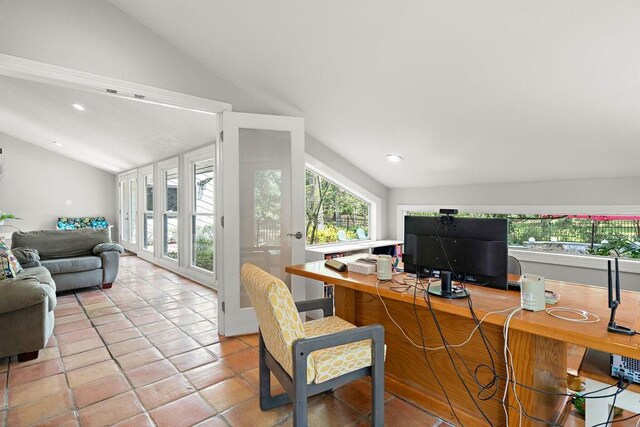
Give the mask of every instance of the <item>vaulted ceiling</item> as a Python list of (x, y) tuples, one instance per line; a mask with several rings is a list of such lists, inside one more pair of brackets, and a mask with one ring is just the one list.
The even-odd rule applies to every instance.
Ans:
[[(588, 0), (514, 2), (510, 0), (475, 1), (391, 0), (307, 1), (289, 0), (251, 1), (108, 0), (117, 7), (225, 79), (281, 114), (304, 116), (308, 133), (388, 187), (403, 187), (639, 176), (640, 128), (640, 1), (626, 0), (612, 2)], [(400, 164), (389, 164), (384, 157), (392, 152), (405, 158)]]
[[(162, 106), (64, 87), (8, 77), (0, 76), (0, 132), (53, 151), (113, 173), (120, 172), (167, 158), (214, 141), (216, 137), (217, 119), (212, 115)], [(80, 104), (85, 111), (78, 111), (72, 104)]]

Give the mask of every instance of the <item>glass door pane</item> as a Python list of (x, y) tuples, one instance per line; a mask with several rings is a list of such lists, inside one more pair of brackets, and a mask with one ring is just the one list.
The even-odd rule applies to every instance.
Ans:
[(178, 218), (178, 168), (172, 168), (164, 171), (164, 182), (165, 210), (163, 214), (163, 255), (176, 260), (178, 259), (178, 241), (179, 237)]
[(137, 179), (134, 178), (129, 180), (129, 196), (130, 200), (129, 203), (130, 211), (129, 215), (130, 221), (129, 220), (130, 234), (130, 238), (129, 240), (131, 244), (136, 244), (137, 224)]

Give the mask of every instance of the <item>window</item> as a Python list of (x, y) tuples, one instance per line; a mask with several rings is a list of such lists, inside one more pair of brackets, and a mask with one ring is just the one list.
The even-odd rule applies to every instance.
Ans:
[(143, 220), (143, 249), (153, 252), (154, 248), (154, 196), (153, 177), (153, 173), (144, 175), (142, 180), (143, 186), (143, 209), (144, 213)]
[(191, 171), (192, 198), (191, 207), (191, 266), (197, 267), (212, 272), (214, 271), (214, 250), (215, 246), (214, 235), (215, 222), (214, 209), (214, 184), (214, 158), (209, 158), (204, 160), (191, 162)]
[(314, 171), (306, 169), (306, 243), (310, 245), (355, 240), (369, 239), (369, 225), (371, 204), (337, 185)]
[[(596, 215), (576, 214), (568, 215), (546, 214), (493, 214), (461, 212), (456, 216), (463, 217), (488, 218), (509, 218), (509, 242), (510, 248), (524, 251), (582, 255), (615, 256), (633, 259), (640, 259), (640, 216), (614, 215)], [(416, 215), (433, 216), (437, 215), (435, 211), (407, 211), (406, 215)]]
[(178, 167), (173, 167), (163, 171), (164, 197), (163, 226), (163, 255), (176, 260), (178, 259), (178, 241), (179, 237), (178, 226)]

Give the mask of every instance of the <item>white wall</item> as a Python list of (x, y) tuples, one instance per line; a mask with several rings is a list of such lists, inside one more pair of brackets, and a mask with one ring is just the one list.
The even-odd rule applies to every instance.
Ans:
[[(4, 149), (0, 159), (3, 163), (5, 171), (4, 179), (0, 183), (0, 193), (2, 197), (0, 209), (22, 218), (21, 220), (8, 220), (0, 230), (0, 234), (9, 235), (15, 230), (7, 225), (12, 225), (24, 231), (43, 229), (55, 229), (58, 216), (105, 216), (109, 224), (116, 224), (116, 210), (115, 197), (116, 179), (114, 175), (53, 152), (0, 133), (0, 148)], [(71, 206), (66, 205), (67, 200), (71, 201)], [(113, 237), (117, 236), (115, 229)]]
[[(235, 111), (269, 114), (279, 114), (275, 110), (257, 101), (238, 88), (224, 80), (115, 7), (103, 0), (0, 0), (0, 53), (11, 55), (97, 74), (230, 103)], [(305, 151), (382, 199), (384, 207), (387, 203), (387, 189), (317, 140), (307, 135)]]
[[(390, 189), (389, 194), (389, 210), (386, 225), (388, 234), (395, 237), (397, 222), (397, 206), (405, 204), (435, 205), (444, 208), (457, 205), (526, 206), (567, 206), (594, 207), (602, 211), (614, 206), (640, 206), (640, 178), (618, 179), (569, 180), (563, 181), (511, 184), (475, 185), (443, 187)], [(602, 268), (591, 268), (556, 265), (547, 263), (523, 261), (523, 271), (558, 280), (599, 285), (606, 285), (605, 261), (602, 262)], [(625, 273), (622, 278), (623, 288), (640, 291), (640, 274)], [(514, 173), (517, 173), (517, 166), (514, 166)], [(606, 213), (613, 214), (620, 213), (612, 211)]]

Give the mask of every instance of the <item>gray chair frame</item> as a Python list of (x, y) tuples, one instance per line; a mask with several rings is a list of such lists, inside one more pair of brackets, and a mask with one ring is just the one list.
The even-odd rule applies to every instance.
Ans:
[(510, 255), (508, 257), (508, 267), (507, 265), (508, 274), (522, 275), (522, 269), (520, 261), (516, 258)]
[[(331, 390), (363, 377), (372, 376), (372, 426), (384, 426), (384, 329), (382, 325), (376, 324), (351, 329), (326, 335), (295, 340), (292, 346), (293, 379), (266, 349), (261, 332), (259, 336), (259, 358), (260, 406), (262, 410), (268, 410), (289, 403), (293, 401), (293, 418), (294, 426), (307, 426), (307, 397)], [(369, 339), (372, 341), (372, 365), (324, 382), (307, 384), (307, 358), (311, 352)], [(333, 297), (297, 302), (296, 306), (299, 312), (323, 309), (323, 317), (333, 315)], [(271, 397), (271, 382), (270, 373), (271, 371), (284, 389), (285, 393)]]

